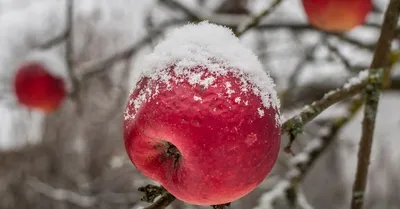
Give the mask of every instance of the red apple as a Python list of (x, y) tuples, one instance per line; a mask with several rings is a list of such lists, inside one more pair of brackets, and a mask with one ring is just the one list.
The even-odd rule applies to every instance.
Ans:
[(17, 70), (14, 82), (14, 85), (16, 96), (20, 104), (22, 104), (30, 108), (38, 109), (43, 111), (47, 113), (51, 112), (57, 109), (63, 100), (66, 96), (66, 92), (64, 84), (63, 79), (51, 74), (45, 65), (39, 62), (35, 61), (28, 61), (30, 62), (23, 63)]
[(364, 23), (365, 19), (367, 15), (372, 9), (372, 5), (371, 0), (302, 0), (305, 11), (309, 21), (313, 26), (322, 30), (334, 32), (341, 32), (348, 31)]
[[(189, 25), (170, 33), (166, 40), (160, 43), (144, 62), (151, 61), (152, 70), (146, 71), (140, 76), (126, 106), (124, 124), (124, 137), (127, 153), (137, 169), (150, 178), (157, 181), (178, 199), (196, 205), (220, 205), (239, 199), (253, 190), (266, 178), (273, 166), (279, 153), (280, 137), (279, 106), (273, 102), (277, 99), (268, 75), (264, 72), (255, 55), (243, 47), (229, 29), (204, 22), (198, 25)], [(244, 69), (255, 67), (256, 74), (252, 74), (253, 71)]]

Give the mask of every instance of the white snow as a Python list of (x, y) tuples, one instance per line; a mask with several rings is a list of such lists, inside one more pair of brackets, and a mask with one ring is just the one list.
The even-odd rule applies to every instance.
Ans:
[(227, 92), (226, 92), (228, 95), (228, 97), (231, 97), (231, 93), (232, 94), (236, 92), (232, 89), (231, 88), (232, 86), (230, 82), (226, 82), (225, 85), (225, 86), (227, 90)]
[(361, 71), (358, 75), (358, 76), (350, 78), (348, 81), (348, 82), (345, 83), (344, 88), (348, 89), (349, 88), (352, 86), (359, 84), (365, 79), (368, 77), (369, 72), (368, 70), (365, 70)]
[(264, 110), (263, 110), (260, 108), (257, 109), (257, 110), (260, 117), (263, 117), (264, 115)]
[(59, 78), (63, 79), (65, 87), (67, 91), (67, 92), (71, 92), (73, 87), (72, 84), (70, 77), (69, 77), (67, 65), (65, 61), (65, 57), (60, 57), (62, 56), (58, 53), (53, 52), (55, 51), (34, 51), (30, 53), (27, 56), (20, 64), (25, 63), (32, 62), (36, 62), (40, 63), (45, 66), (45, 67), (49, 72), (51, 74)]
[(302, 153), (296, 154), (296, 156), (291, 159), (290, 162), (291, 165), (296, 165), (298, 164), (307, 162), (309, 159), (309, 153), (303, 152)]
[(263, 194), (260, 199), (260, 204), (256, 207), (253, 209), (270, 209), (274, 208), (274, 204), (273, 203), (276, 199), (285, 195), (285, 192), (288, 187), (289, 189), (290, 184), (289, 182), (285, 180), (280, 180), (273, 189)]
[[(241, 81), (241, 89), (243, 94), (250, 90), (261, 98), (263, 107), (267, 108), (274, 108), (277, 113), (276, 119), (279, 115), (280, 102), (275, 91), (275, 85), (268, 73), (264, 72), (262, 66), (257, 57), (252, 51), (241, 44), (239, 40), (230, 29), (203, 21), (198, 24), (189, 24), (173, 30), (166, 35), (166, 38), (157, 45), (152, 53), (143, 58), (138, 68), (142, 70), (142, 74), (133, 79), (135, 84), (142, 78), (146, 77), (166, 83), (168, 88), (171, 82), (181, 82), (186, 78), (192, 85), (199, 84), (207, 88), (214, 83), (216, 77), (225, 75), (230, 72)], [(197, 66), (201, 66), (207, 69), (208, 76), (202, 80), (203, 72), (193, 72), (186, 70)], [(144, 101), (142, 96), (138, 98), (140, 104), (155, 96), (142, 91), (139, 95), (147, 95)], [(179, 78), (173, 79), (167, 71), (167, 67), (174, 65), (174, 72)], [(228, 94), (234, 93), (234, 89), (230, 89), (231, 85), (228, 81), (225, 85)], [(125, 118), (134, 118), (134, 115), (129, 115), (126, 111)]]
[[(39, 112), (29, 112), (24, 108), (17, 105), (13, 94), (12, 81), (17, 66), (28, 59), (45, 59), (47, 64), (61, 66), (59, 61), (55, 61), (54, 56), (64, 57), (65, 52), (63, 43), (58, 44), (50, 49), (43, 51), (39, 51), (39, 46), (61, 35), (65, 26), (66, 8), (65, 1), (53, 0), (39, 0), (35, 1), (23, 0), (0, 0), (0, 7), (0, 61), (0, 114), (2, 121), (0, 131), (0, 150), (18, 148), (28, 144), (40, 143), (42, 136), (42, 125), (43, 115)], [(144, 20), (146, 13), (146, 8), (152, 4), (150, 0), (131, 1), (127, 0), (117, 0), (111, 2), (107, 0), (87, 0), (83, 1), (76, 1), (75, 7), (74, 42), (74, 47), (76, 66), (105, 57), (108, 57), (116, 51), (120, 51), (135, 42), (144, 35)], [(65, 68), (55, 67), (53, 72), (57, 75), (65, 75)], [(115, 75), (120, 74), (116, 66)]]
[(236, 103), (240, 104), (241, 100), (241, 98), (240, 97), (236, 97), (235, 100)]
[(194, 96), (193, 99), (196, 101), (202, 101), (202, 98), (198, 96)]

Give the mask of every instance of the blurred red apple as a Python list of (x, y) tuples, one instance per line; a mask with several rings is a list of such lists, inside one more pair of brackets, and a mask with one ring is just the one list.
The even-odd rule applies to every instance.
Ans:
[(313, 26), (322, 30), (333, 32), (341, 32), (348, 31), (364, 23), (365, 19), (367, 15), (372, 9), (372, 5), (371, 0), (302, 0), (305, 11), (309, 21)]
[(272, 168), (279, 152), (280, 136), (279, 107), (271, 78), (263, 71), (255, 55), (240, 45), (239, 40), (226, 28), (203, 22), (198, 25), (185, 26), (169, 34), (143, 62), (150, 62), (151, 67), (140, 76), (126, 106), (124, 124), (124, 135), (126, 150), (133, 164), (146, 176), (161, 183), (169, 192), (182, 201), (197, 205), (220, 205), (239, 199), (250, 192), (264, 180)]
[(66, 95), (63, 79), (51, 74), (45, 65), (39, 62), (34, 61), (30, 61), (23, 64), (18, 68), (15, 76), (14, 85), (16, 96), (20, 104), (22, 104), (30, 108), (38, 109), (43, 111), (47, 113), (51, 112), (57, 109), (62, 102)]

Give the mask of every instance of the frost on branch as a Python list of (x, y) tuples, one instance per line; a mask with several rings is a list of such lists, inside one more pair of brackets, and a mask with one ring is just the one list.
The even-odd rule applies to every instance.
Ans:
[[(205, 89), (213, 86), (215, 80), (219, 77), (232, 73), (234, 77), (240, 80), (241, 92), (236, 93), (245, 94), (250, 91), (261, 98), (263, 107), (267, 109), (272, 108), (276, 110), (275, 118), (277, 125), (281, 125), (281, 119), (279, 111), (280, 106), (280, 102), (274, 89), (275, 85), (269, 75), (264, 71), (256, 55), (250, 50), (241, 45), (238, 38), (234, 36), (233, 32), (227, 28), (206, 22), (202, 22), (198, 24), (189, 24), (174, 30), (167, 35), (166, 38), (157, 45), (152, 53), (145, 57), (138, 68), (142, 70), (142, 74), (134, 79), (135, 83), (144, 78), (149, 78), (164, 83), (169, 89), (171, 82), (178, 83), (188, 80), (191, 85), (200, 85)], [(154, 93), (150, 90), (145, 90), (140, 92), (138, 98), (133, 101), (129, 101), (130, 104), (134, 103), (135, 108), (135, 112), (145, 103), (158, 94), (156, 85)], [(228, 95), (235, 93), (230, 82), (225, 82), (225, 88)], [(235, 97), (235, 103), (242, 103), (246, 106), (248, 102), (239, 97)], [(132, 113), (125, 112), (125, 118), (134, 118), (136, 113)], [(176, 76), (172, 77), (168, 71), (173, 67), (173, 72)], [(200, 68), (207, 70), (201, 70), (191, 71), (187, 69)], [(263, 117), (264, 113), (261, 109), (258, 114)], [(194, 97), (195, 101), (200, 101), (201, 98)]]
[(277, 202), (283, 203), (286, 205), (297, 205), (301, 208), (308, 209), (312, 208), (307, 202), (305, 197), (297, 186), (298, 182), (304, 175), (307, 170), (307, 168), (312, 161), (312, 157), (314, 153), (318, 152), (324, 148), (324, 142), (322, 137), (326, 136), (331, 133), (325, 129), (321, 129), (319, 135), (307, 144), (303, 151), (299, 153), (289, 161), (289, 171), (286, 173), (285, 178), (277, 182), (275, 186), (269, 191), (262, 195), (259, 206), (253, 209), (272, 209)]

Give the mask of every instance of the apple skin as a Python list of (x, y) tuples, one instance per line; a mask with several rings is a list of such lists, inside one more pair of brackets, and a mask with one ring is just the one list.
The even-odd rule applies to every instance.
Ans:
[(54, 111), (59, 107), (63, 100), (66, 96), (66, 93), (63, 80), (50, 74), (44, 65), (38, 62), (28, 62), (23, 64), (19, 67), (15, 76), (14, 83), (14, 87), (17, 98), (20, 104), (27, 106), (27, 107), (40, 110), (46, 113), (49, 113)]
[(372, 9), (372, 5), (371, 0), (302, 0), (304, 9), (309, 21), (313, 26), (322, 30), (333, 32), (343, 32), (351, 30), (360, 25), (364, 23), (365, 19), (368, 14)]
[[(136, 89), (130, 94), (130, 101), (126, 107), (124, 123), (124, 135), (125, 145), (128, 155), (136, 168), (146, 176), (158, 182), (177, 198), (188, 203), (196, 205), (218, 205), (228, 203), (238, 199), (249, 193), (265, 179), (271, 170), (277, 159), (280, 143), (280, 125), (276, 120), (276, 111), (273, 107), (267, 108), (263, 107), (261, 99), (250, 90), (247, 94), (241, 91), (240, 80), (231, 73), (223, 76), (217, 76), (213, 85), (205, 88), (197, 84), (193, 85), (186, 79), (179, 83), (172, 82), (169, 91), (165, 83), (159, 80), (153, 80), (149, 77), (143, 77), (137, 84)], [(140, 98), (140, 91), (146, 90), (159, 93), (136, 109), (134, 100)], [(180, 154), (179, 158), (169, 152), (169, 143), (177, 147)], [(226, 90), (226, 82), (230, 82), (233, 93)], [(207, 72), (207, 68), (195, 67), (191, 71), (201, 70)], [(170, 67), (168, 72), (174, 79), (173, 67)], [(262, 118), (259, 113), (261, 108), (265, 112)], [(205, 73), (202, 78), (206, 77), (210, 73)]]

